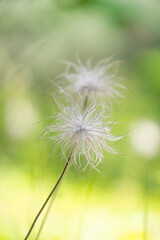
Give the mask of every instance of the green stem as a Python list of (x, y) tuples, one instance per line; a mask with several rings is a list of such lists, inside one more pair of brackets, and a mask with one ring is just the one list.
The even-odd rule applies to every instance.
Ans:
[(88, 96), (86, 95), (84, 100), (84, 104), (83, 108), (84, 112), (86, 108), (88, 103)]
[(72, 155), (74, 148), (73, 148), (71, 153), (63, 170), (58, 180), (50, 193), (40, 209), (33, 222), (25, 238), (23, 239), (26, 240), (27, 240), (31, 233), (34, 227), (34, 226), (43, 210), (50, 199), (51, 197), (54, 193), (61, 182), (61, 180), (62, 180), (65, 173), (69, 165)]
[(43, 219), (42, 220), (41, 224), (37, 233), (35, 240), (38, 240), (39, 238), (45, 223), (51, 208), (54, 200), (56, 198), (52, 197), (51, 201), (48, 207)]

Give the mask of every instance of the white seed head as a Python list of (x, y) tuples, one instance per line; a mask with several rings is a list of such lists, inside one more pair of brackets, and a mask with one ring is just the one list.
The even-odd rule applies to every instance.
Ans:
[(126, 88), (120, 83), (120, 79), (116, 76), (116, 72), (112, 73), (110, 73), (111, 68), (115, 65), (117, 64), (113, 63), (108, 63), (109, 60), (105, 60), (98, 62), (95, 66), (91, 66), (91, 62), (89, 59), (84, 65), (78, 58), (77, 63), (69, 62), (67, 62), (67, 70), (65, 74), (63, 75), (65, 79), (69, 82), (69, 87), (68, 85), (67, 90), (71, 90), (72, 92), (76, 92), (86, 94), (84, 95), (97, 94), (110, 98), (120, 97), (124, 96), (120, 93), (121, 88)]
[(111, 147), (107, 144), (111, 141), (115, 141), (123, 137), (115, 137), (110, 133), (111, 129), (111, 123), (105, 123), (105, 120), (108, 116), (103, 110), (97, 111), (95, 104), (91, 104), (84, 112), (78, 104), (72, 102), (72, 106), (68, 107), (61, 106), (61, 112), (57, 114), (56, 118), (53, 124), (43, 130), (42, 136), (44, 136), (61, 146), (64, 156), (67, 149), (74, 149), (72, 156), (74, 165), (79, 169), (83, 164), (81, 166), (83, 156), (85, 157), (86, 163), (84, 169), (89, 165), (94, 168), (100, 163), (102, 162), (103, 158), (103, 150), (107, 151), (114, 154), (118, 153)]

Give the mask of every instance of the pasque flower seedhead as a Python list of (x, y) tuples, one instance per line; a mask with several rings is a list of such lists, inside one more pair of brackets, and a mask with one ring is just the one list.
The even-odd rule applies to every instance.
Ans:
[(99, 62), (94, 66), (91, 65), (91, 61), (89, 60), (84, 64), (79, 58), (76, 63), (70, 62), (66, 62), (67, 64), (67, 69), (66, 73), (63, 74), (64, 78), (68, 81), (69, 85), (68, 87), (67, 85), (67, 90), (69, 90), (73, 92), (83, 93), (85, 95), (94, 95), (98, 94), (109, 98), (122, 97), (123, 95), (120, 91), (125, 88), (121, 82), (121, 81), (116, 75), (116, 70), (112, 73), (111, 69), (112, 67), (117, 65), (117, 63), (109, 63), (109, 60), (104, 60)]
[(111, 123), (107, 123), (106, 119), (108, 116), (103, 109), (97, 110), (97, 107), (95, 103), (90, 104), (83, 112), (83, 106), (77, 103), (72, 102), (71, 106), (67, 107), (60, 104), (61, 110), (57, 115), (55, 120), (53, 124), (44, 129), (42, 136), (48, 138), (55, 143), (61, 146), (64, 156), (66, 151), (70, 148), (74, 148), (73, 155), (73, 163), (78, 169), (81, 168), (82, 156), (85, 156), (86, 162), (84, 169), (89, 165), (93, 168), (96, 168), (98, 164), (102, 162), (103, 158), (103, 150), (107, 151), (114, 154), (118, 154), (113, 148), (109, 146), (109, 142), (117, 140), (123, 137), (116, 137), (111, 134)]

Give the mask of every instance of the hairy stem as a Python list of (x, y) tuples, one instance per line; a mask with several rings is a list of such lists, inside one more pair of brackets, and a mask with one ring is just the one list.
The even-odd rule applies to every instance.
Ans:
[(85, 111), (86, 108), (88, 103), (88, 96), (86, 94), (84, 101), (83, 110)]
[(35, 218), (25, 238), (23, 239), (26, 240), (27, 240), (31, 233), (34, 227), (34, 226), (43, 210), (50, 199), (51, 197), (54, 193), (61, 182), (61, 180), (62, 180), (65, 173), (69, 165), (72, 155), (74, 148), (73, 148), (70, 155), (64, 168), (58, 180), (50, 193), (43, 204)]
[(55, 194), (54, 197), (53, 195), (49, 205), (43, 218), (37, 233), (35, 240), (38, 240), (39, 238), (45, 223), (51, 208), (54, 200), (55, 198)]

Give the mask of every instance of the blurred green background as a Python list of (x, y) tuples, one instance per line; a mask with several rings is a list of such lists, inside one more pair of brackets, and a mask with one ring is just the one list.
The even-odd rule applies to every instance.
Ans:
[[(113, 104), (113, 119), (119, 117), (120, 124), (115, 125), (113, 130), (114, 134), (125, 134), (125, 138), (115, 144), (115, 148), (120, 150), (120, 156), (105, 153), (104, 163), (99, 167), (103, 174), (89, 170), (84, 173), (78, 173), (74, 168), (70, 169), (63, 182), (57, 195), (43, 231), (39, 239), (44, 240), (135, 240), (139, 239), (150, 240), (160, 240), (160, 125), (160, 2), (156, 0), (39, 0), (33, 1), (29, 0), (3, 0), (0, 4), (0, 240), (23, 239), (33, 219), (61, 172), (65, 163), (60, 154), (59, 150), (51, 157), (52, 147), (45, 147), (46, 141), (37, 141), (42, 130), (49, 122), (40, 120), (53, 115), (56, 108), (51, 95), (55, 92), (53, 83), (57, 75), (65, 71), (65, 65), (60, 61), (65, 60), (75, 61), (77, 53), (83, 61), (91, 57), (94, 63), (102, 59), (112, 56), (114, 60), (121, 60), (119, 72), (128, 88), (125, 99), (116, 99)], [(41, 218), (38, 222), (34, 231), (30, 238), (34, 240)]]

